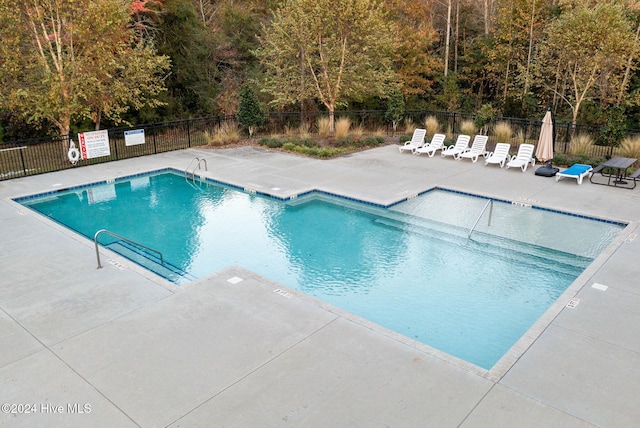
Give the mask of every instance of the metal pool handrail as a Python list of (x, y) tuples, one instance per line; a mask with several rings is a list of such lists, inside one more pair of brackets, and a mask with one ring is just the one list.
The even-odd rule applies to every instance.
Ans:
[(97, 239), (100, 234), (105, 233), (140, 247), (154, 252), (160, 255), (160, 260), (162, 266), (164, 264), (163, 260), (163, 256), (161, 252), (124, 237), (105, 229), (100, 229), (102, 230), (97, 231), (94, 237), (94, 242), (97, 260), (98, 266), (97, 268), (100, 269), (102, 268), (98, 246), (98, 242)]
[(208, 171), (208, 167), (206, 159), (202, 158), (202, 159), (195, 157), (195, 158), (191, 160), (189, 164), (185, 170), (185, 178), (187, 178), (188, 180), (189, 174), (189, 168), (193, 163), (194, 161), (198, 161), (197, 162), (191, 173), (192, 180), (193, 179), (195, 179), (195, 172), (196, 170), (201, 168), (201, 163), (204, 163), (204, 167), (205, 171)]
[(491, 221), (493, 205), (493, 201), (491, 198), (485, 205), (477, 219), (474, 224), (471, 228), (468, 235), (469, 239), (471, 235), (475, 228), (479, 222), (482, 216), (488, 207), (490, 207), (489, 213), (488, 226), (492, 225), (491, 224)]

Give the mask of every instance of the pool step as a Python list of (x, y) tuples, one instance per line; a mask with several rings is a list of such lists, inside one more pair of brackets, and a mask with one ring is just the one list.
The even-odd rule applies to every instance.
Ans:
[(506, 258), (523, 263), (532, 264), (544, 270), (549, 265), (553, 265), (555, 270), (563, 273), (574, 274), (577, 268), (584, 269), (589, 265), (592, 259), (542, 247), (534, 244), (529, 244), (519, 241), (478, 231), (474, 232), (473, 240), (467, 237), (468, 229), (443, 224), (436, 221), (412, 218), (410, 222), (405, 219), (379, 218), (373, 221), (381, 225), (394, 228), (430, 239), (435, 239), (468, 248), (485, 253), (490, 257), (497, 257)]
[(118, 240), (104, 246), (109, 249), (153, 272), (175, 283), (182, 283), (194, 280), (197, 278), (189, 273), (165, 260), (162, 263), (157, 253), (152, 252), (122, 240)]

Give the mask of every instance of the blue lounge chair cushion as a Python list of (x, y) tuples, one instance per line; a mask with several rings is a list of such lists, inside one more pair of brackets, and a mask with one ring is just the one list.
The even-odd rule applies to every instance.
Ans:
[(578, 176), (584, 173), (592, 168), (590, 165), (579, 164), (575, 164), (563, 171), (562, 170), (562, 175), (573, 176)]

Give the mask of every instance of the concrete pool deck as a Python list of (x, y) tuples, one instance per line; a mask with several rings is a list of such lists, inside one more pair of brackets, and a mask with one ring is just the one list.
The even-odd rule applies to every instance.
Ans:
[[(324, 161), (250, 147), (216, 150), (190, 149), (0, 182), (0, 426), (32, 427), (277, 427), (418, 427), (633, 427), (640, 418), (640, 269), (640, 239), (635, 239), (640, 221), (640, 191), (616, 188), (534, 176), (535, 167), (523, 172), (466, 161), (399, 154), (396, 146), (386, 146)], [(630, 223), (618, 239), (591, 265), (509, 355), (488, 372), (391, 333), (263, 278), (236, 265), (179, 288), (102, 248), (103, 269), (97, 270), (93, 243), (13, 202), (11, 198), (168, 167), (184, 170), (194, 157), (207, 159), (207, 177), (259, 191), (288, 197), (314, 188), (384, 205), (437, 186)], [(565, 306), (572, 297), (580, 300), (573, 309)]]

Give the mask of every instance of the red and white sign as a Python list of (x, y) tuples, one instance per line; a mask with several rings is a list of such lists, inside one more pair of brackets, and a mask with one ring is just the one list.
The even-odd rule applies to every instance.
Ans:
[(78, 138), (80, 147), (81, 159), (85, 160), (98, 157), (106, 156), (110, 156), (110, 150), (108, 134), (108, 130), (99, 130), (101, 131), (84, 132), (78, 134)]

